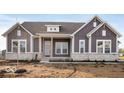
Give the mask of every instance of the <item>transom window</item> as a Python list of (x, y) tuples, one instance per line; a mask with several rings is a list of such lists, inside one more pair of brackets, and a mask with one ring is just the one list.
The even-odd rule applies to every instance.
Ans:
[(22, 53), (26, 52), (26, 40), (12, 40), (12, 52), (17, 53), (21, 53), (22, 51)]
[(98, 40), (97, 43), (97, 53), (111, 53), (111, 40)]
[(55, 45), (55, 53), (58, 54), (68, 54), (68, 42), (56, 42)]
[(85, 51), (85, 40), (79, 40), (79, 53), (84, 53)]

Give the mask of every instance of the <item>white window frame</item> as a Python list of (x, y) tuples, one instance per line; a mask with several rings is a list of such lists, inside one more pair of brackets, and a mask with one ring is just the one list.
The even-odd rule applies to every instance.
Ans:
[(83, 49), (84, 52), (82, 53), (85, 53), (85, 44), (85, 40), (79, 40), (79, 53), (81, 53), (81, 49), (80, 51), (81, 46), (81, 42), (83, 42), (84, 44), (84, 51)]
[[(13, 52), (13, 42), (16, 41), (18, 42), (18, 52), (17, 53), (27, 53), (27, 40), (23, 39), (12, 39), (11, 43), (11, 47), (12, 53), (14, 53), (16, 52)], [(25, 52), (20, 52), (20, 41), (24, 41), (25, 43)]]
[(21, 36), (21, 30), (17, 30), (17, 36)]
[(106, 36), (106, 30), (102, 30), (102, 36)]
[[(69, 43), (67, 42), (55, 42), (55, 54), (58, 55), (66, 55), (64, 54), (68, 55), (68, 51)], [(67, 53), (63, 53), (63, 44), (66, 43), (67, 43), (68, 47), (67, 45)], [(56, 44), (56, 43), (60, 43), (61, 47), (60, 45), (60, 53), (57, 53)]]
[[(102, 54), (111, 54), (111, 47), (112, 45), (111, 40), (97, 40), (96, 43), (96, 53), (98, 53), (98, 46), (97, 46), (99, 41), (102, 41), (103, 43), (103, 53), (99, 53)], [(110, 53), (105, 53), (105, 41), (109, 41), (110, 43)]]
[(47, 27), (47, 32), (59, 32), (60, 30), (60, 25), (46, 25)]
[(95, 20), (93, 23), (93, 27), (96, 27), (97, 26), (97, 22)]

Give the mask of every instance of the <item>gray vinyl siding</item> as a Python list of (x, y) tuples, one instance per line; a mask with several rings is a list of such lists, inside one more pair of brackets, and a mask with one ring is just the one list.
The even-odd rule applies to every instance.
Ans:
[(85, 40), (85, 52), (88, 52), (88, 48), (89, 44), (88, 41), (89, 41), (87, 37), (87, 33), (89, 33), (94, 27), (93, 26), (93, 22), (96, 20), (96, 21), (99, 26), (100, 22), (99, 21), (95, 19), (94, 19), (90, 22), (88, 23), (90, 24), (88, 24), (78, 32), (74, 35), (74, 52), (79, 52), (79, 40), (81, 39)]
[[(12, 39), (26, 39), (27, 43), (27, 52), (30, 52), (30, 34), (25, 31), (25, 30), (20, 27), (21, 28), (16, 27), (14, 30), (9, 33), (8, 34), (8, 39), (7, 37), (8, 41), (7, 39), (8, 43), (7, 41), (8, 45), (7, 48), (8, 52), (12, 52), (11, 47), (12, 46), (11, 43)], [(21, 31), (21, 36), (17, 36), (17, 29), (20, 29)]]
[(106, 36), (102, 36), (103, 25), (101, 28), (96, 31), (96, 32), (92, 34), (92, 37), (91, 42), (92, 42), (91, 46), (91, 50), (92, 52), (96, 52), (96, 41), (97, 39), (104, 40), (109, 40), (107, 39), (111, 40), (112, 45), (111, 46), (112, 52), (116, 52), (116, 34), (109, 29), (109, 28), (105, 26), (106, 34)]

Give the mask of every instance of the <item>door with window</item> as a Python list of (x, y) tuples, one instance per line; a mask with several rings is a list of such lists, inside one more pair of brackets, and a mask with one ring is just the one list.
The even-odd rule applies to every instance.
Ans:
[(48, 57), (50, 56), (51, 52), (51, 42), (49, 41), (45, 41), (44, 44), (44, 48), (45, 56)]

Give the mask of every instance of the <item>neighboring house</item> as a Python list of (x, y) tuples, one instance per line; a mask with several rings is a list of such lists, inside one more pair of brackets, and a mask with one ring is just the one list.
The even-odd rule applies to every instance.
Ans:
[(6, 45), (7, 43), (6, 52), (6, 59), (9, 60), (15, 60), (18, 58), (21, 60), (30, 60), (35, 58), (36, 54), (39, 60), (52, 59), (72, 59), (76, 61), (77, 60), (98, 60), (113, 61), (118, 60), (118, 38), (122, 35), (114, 29), (107, 23), (102, 20), (98, 16), (94, 16), (90, 21), (86, 23), (70, 22), (25, 22), (21, 24), (17, 23), (8, 30), (8, 31), (3, 34), (6, 38)]

